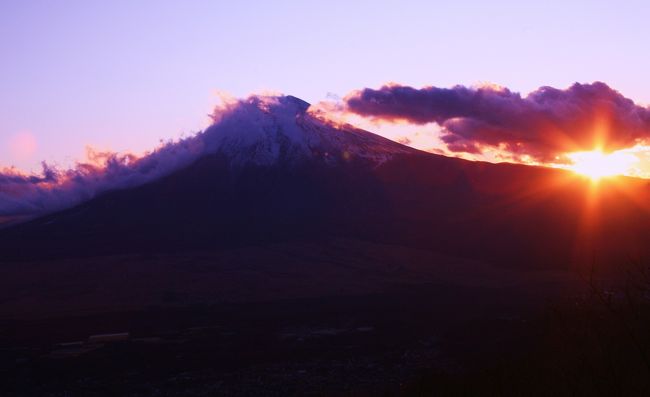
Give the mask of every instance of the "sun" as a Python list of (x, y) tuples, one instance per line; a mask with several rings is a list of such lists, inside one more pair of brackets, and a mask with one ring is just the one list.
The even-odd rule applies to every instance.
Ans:
[(599, 150), (593, 151), (575, 152), (567, 155), (573, 163), (569, 168), (575, 172), (589, 177), (593, 180), (598, 180), (604, 177), (609, 177), (628, 173), (633, 164), (637, 161), (636, 157), (632, 154), (621, 151), (609, 153), (605, 153)]

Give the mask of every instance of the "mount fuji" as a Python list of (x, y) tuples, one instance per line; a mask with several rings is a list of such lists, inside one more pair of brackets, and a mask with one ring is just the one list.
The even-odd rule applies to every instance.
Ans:
[[(292, 96), (252, 97), (229, 105), (214, 115), (214, 124), (203, 132), (128, 164), (120, 164), (89, 182), (77, 177), (75, 200), (56, 200), (70, 208), (41, 206), (41, 216), (0, 231), (0, 249), (6, 258), (89, 256), (139, 252), (173, 252), (257, 245), (271, 242), (346, 238), (409, 246), (513, 266), (563, 266), (598, 255), (604, 259), (644, 249), (649, 229), (648, 207), (650, 190), (646, 181), (625, 177), (623, 190), (603, 181), (598, 201), (590, 203), (588, 215), (585, 205), (593, 188), (591, 182), (567, 171), (522, 165), (473, 162), (419, 151), (349, 125), (337, 125), (309, 110), (309, 104)], [(585, 222), (591, 222), (588, 235), (580, 234)], [(628, 197), (647, 198), (632, 201)], [(54, 192), (65, 197), (66, 191)]]

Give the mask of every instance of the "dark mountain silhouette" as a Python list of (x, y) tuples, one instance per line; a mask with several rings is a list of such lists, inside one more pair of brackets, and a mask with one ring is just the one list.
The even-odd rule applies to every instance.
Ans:
[(630, 178), (607, 179), (596, 185), (589, 180), (561, 170), (510, 164), (494, 164), (468, 161), (417, 151), (373, 134), (347, 126), (335, 126), (307, 112), (308, 104), (294, 97), (280, 97), (273, 100), (249, 100), (238, 105), (201, 135), (204, 150), (188, 165), (139, 186), (110, 190), (78, 206), (0, 231), (0, 249), (5, 258), (63, 257), (141, 252), (172, 252), (210, 249), (293, 240), (316, 240), (343, 237), (409, 246), (506, 265), (562, 267), (593, 259), (608, 260), (627, 255), (641, 255), (650, 231), (648, 208), (650, 189), (646, 181)]

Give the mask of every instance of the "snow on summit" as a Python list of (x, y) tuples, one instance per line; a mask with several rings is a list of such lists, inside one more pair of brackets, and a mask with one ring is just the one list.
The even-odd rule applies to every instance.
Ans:
[(411, 149), (386, 139), (351, 126), (337, 126), (325, 119), (312, 114), (307, 111), (310, 105), (301, 99), (291, 96), (264, 97), (252, 96), (245, 100), (239, 101), (232, 107), (226, 110), (217, 109), (216, 122), (204, 132), (208, 152), (226, 154), (235, 164), (250, 163), (267, 165), (280, 161), (294, 162), (309, 159), (320, 159), (328, 163), (359, 158), (384, 162), (390, 154), (410, 152)]

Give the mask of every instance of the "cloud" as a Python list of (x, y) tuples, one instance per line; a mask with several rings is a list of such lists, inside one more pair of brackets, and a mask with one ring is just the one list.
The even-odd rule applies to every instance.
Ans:
[(412, 140), (408, 137), (404, 136), (397, 139), (397, 142), (402, 144), (405, 145), (410, 145), (412, 144)]
[(434, 122), (441, 126), (441, 139), (450, 151), (477, 154), (492, 150), (508, 153), (512, 158), (525, 157), (541, 163), (562, 163), (570, 161), (566, 154), (572, 152), (599, 149), (607, 152), (646, 143), (650, 140), (650, 109), (636, 104), (602, 82), (590, 84), (575, 84), (566, 89), (542, 87), (524, 97), (506, 88), (491, 86), (472, 87), (458, 86), (450, 88), (427, 87), (420, 89), (398, 85), (387, 85), (377, 89), (365, 89), (351, 93), (344, 99), (347, 111), (375, 120), (421, 124)]
[(262, 107), (273, 103), (273, 97), (253, 96), (243, 99), (224, 98), (221, 105), (217, 106), (212, 114), (213, 124), (206, 130), (185, 138), (161, 143), (159, 147), (141, 156), (126, 153), (100, 152), (87, 148), (87, 159), (78, 163), (73, 168), (62, 170), (43, 162), (41, 174), (26, 174), (15, 168), (0, 169), (0, 224), (18, 220), (23, 220), (74, 206), (107, 191), (137, 186), (162, 177), (190, 164), (202, 156), (216, 151), (224, 128), (232, 128), (227, 124), (236, 119), (247, 118), (246, 112), (260, 112)]
[(151, 181), (191, 162), (202, 150), (201, 140), (191, 138), (164, 144), (149, 154), (139, 157), (134, 155), (105, 152), (98, 152), (88, 149), (87, 160), (78, 164), (72, 169), (60, 170), (43, 162), (41, 174), (37, 175), (26, 175), (13, 168), (5, 169), (0, 172), (0, 218), (6, 221), (29, 218), (73, 206), (89, 199), (104, 191), (135, 186)]

